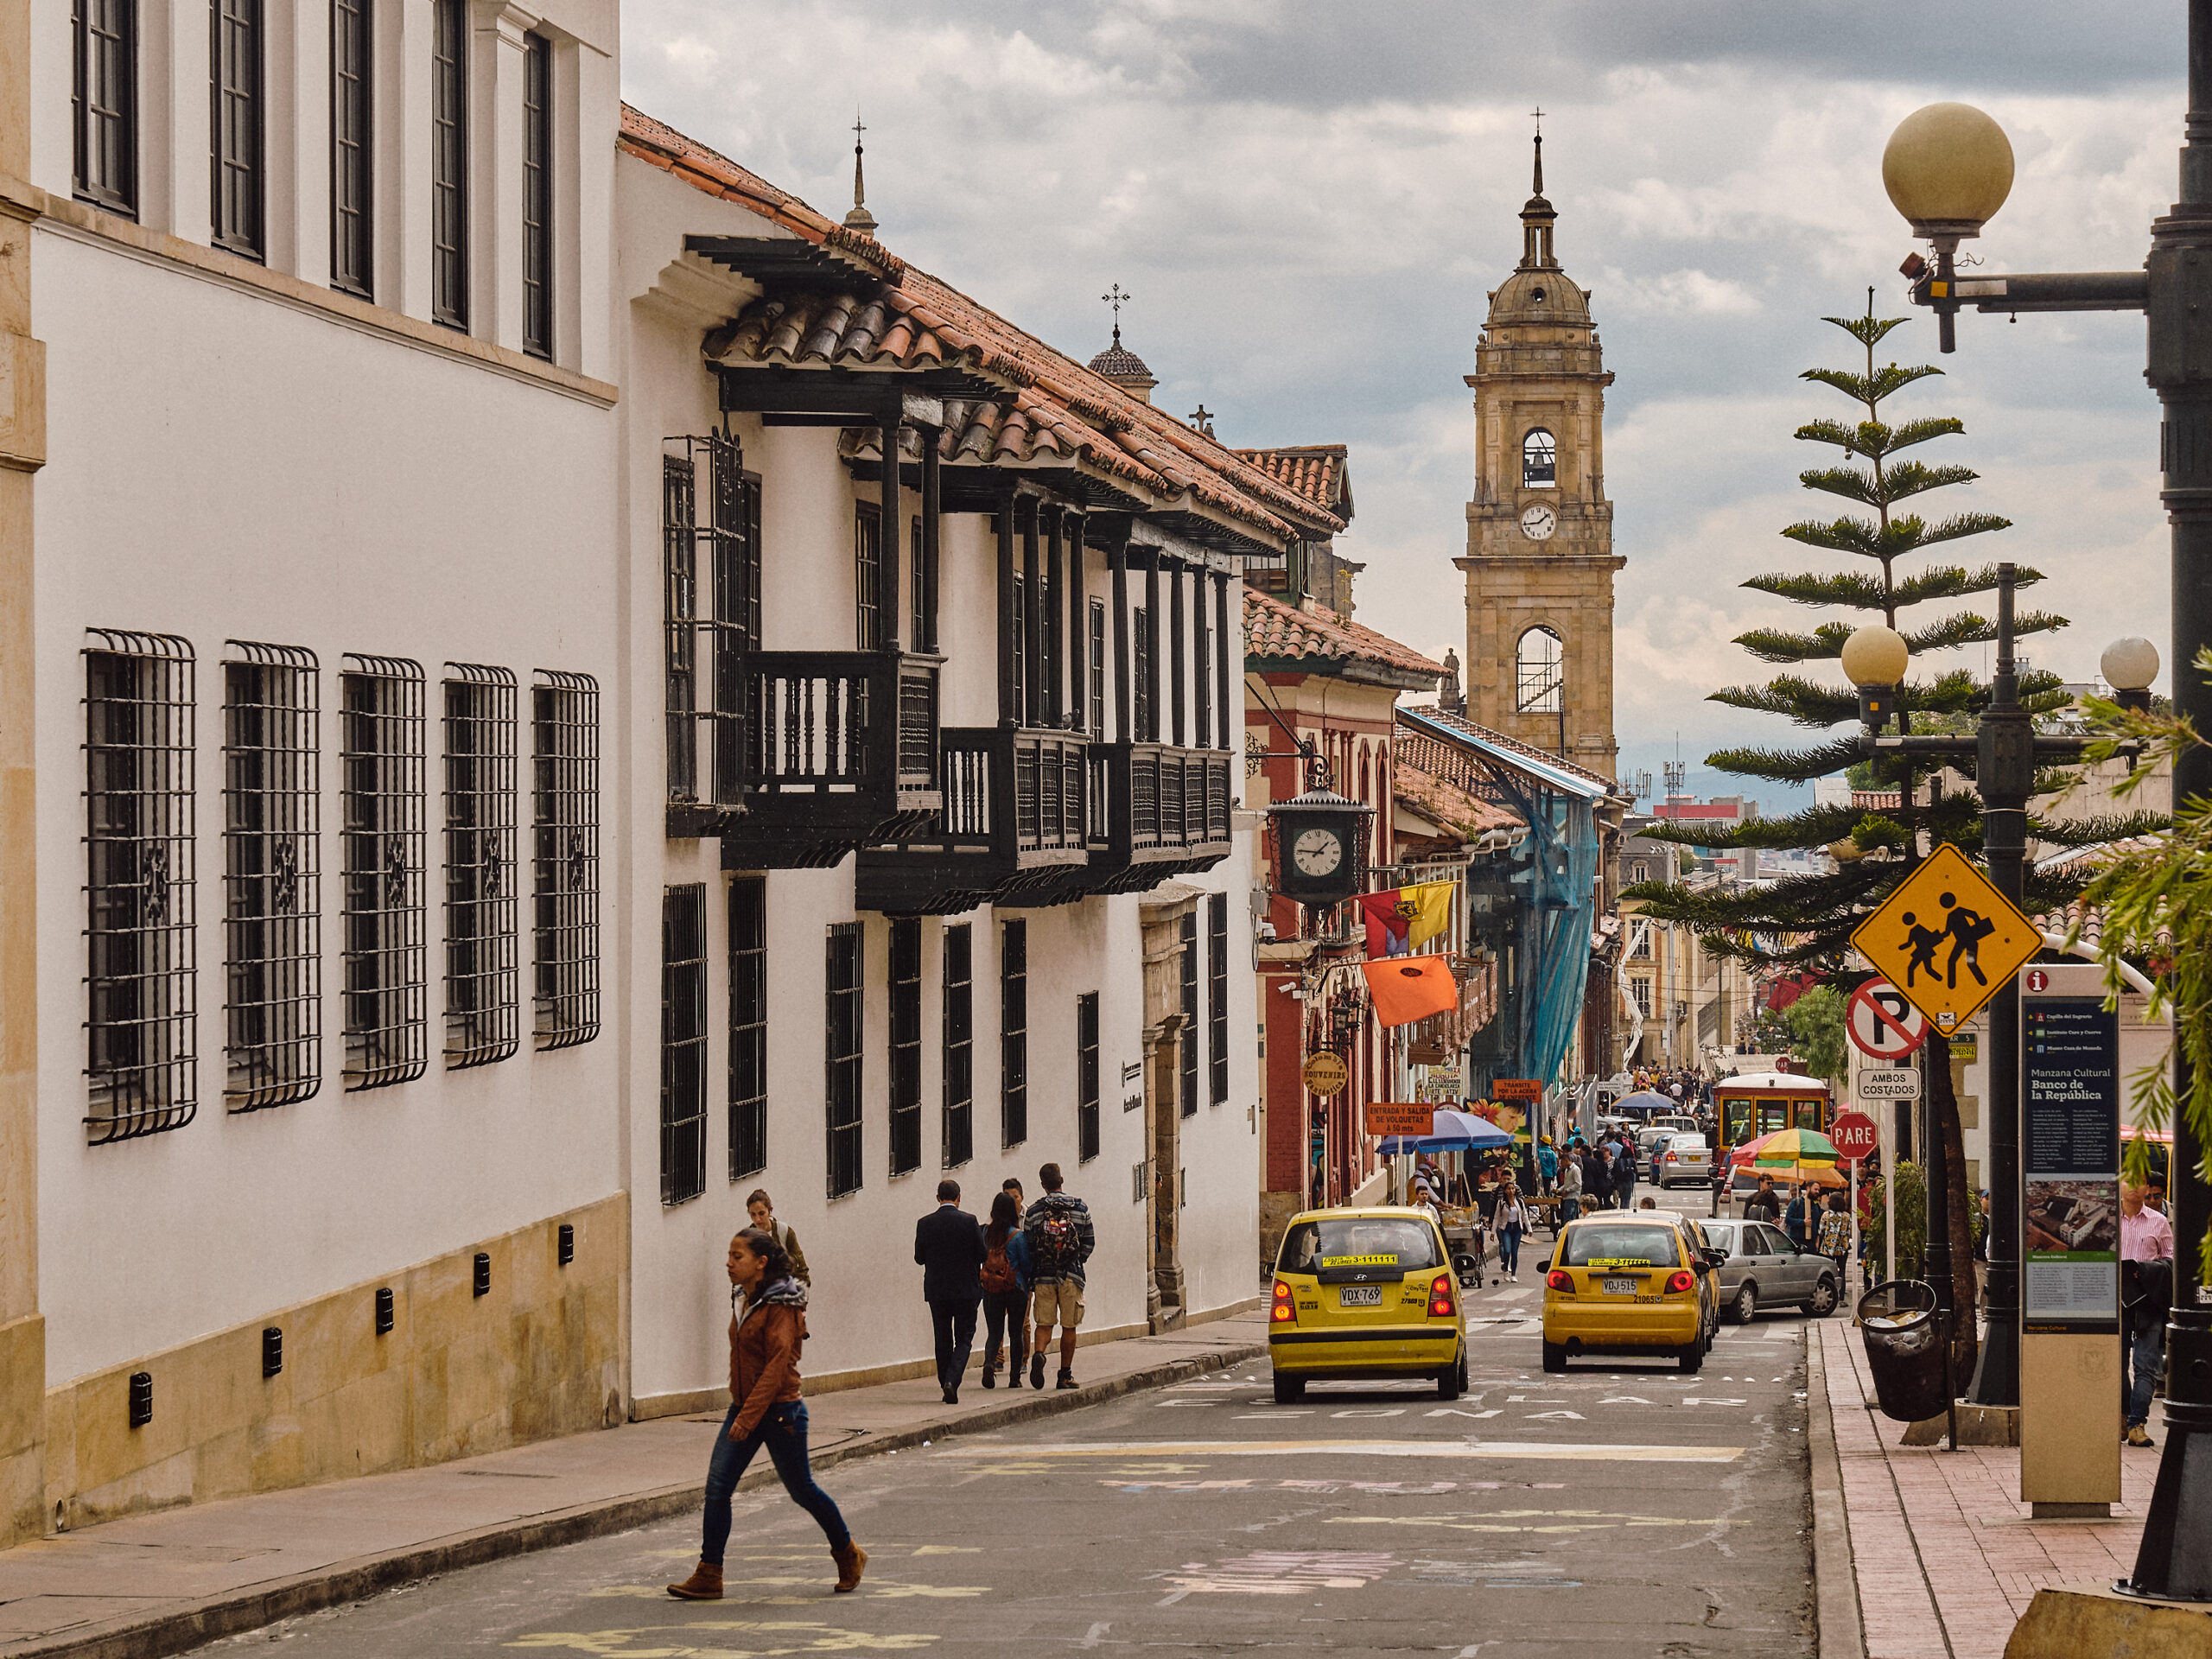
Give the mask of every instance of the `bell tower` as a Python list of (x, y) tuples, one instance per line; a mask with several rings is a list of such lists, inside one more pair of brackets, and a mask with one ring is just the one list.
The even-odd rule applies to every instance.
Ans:
[(1535, 141), (1534, 194), (1522, 208), (1523, 248), (1520, 264), (1493, 294), (1471, 376), (1476, 420), (1476, 486), (1466, 509), (1466, 555), (1454, 562), (1466, 575), (1466, 710), (1468, 719), (1611, 778), (1615, 772), (1612, 637), (1615, 573), (1626, 563), (1611, 551), (1612, 505), (1604, 494), (1602, 438), (1604, 390), (1610, 383), (1585, 291), (1561, 271), (1553, 246), (1556, 213), (1543, 194), (1540, 128)]

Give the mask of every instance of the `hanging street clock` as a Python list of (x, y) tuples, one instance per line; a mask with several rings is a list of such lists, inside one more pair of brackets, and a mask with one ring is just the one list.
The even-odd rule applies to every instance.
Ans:
[(1269, 807), (1275, 852), (1274, 891), (1311, 908), (1328, 907), (1364, 890), (1368, 874), (1364, 851), (1373, 810), (1321, 786)]

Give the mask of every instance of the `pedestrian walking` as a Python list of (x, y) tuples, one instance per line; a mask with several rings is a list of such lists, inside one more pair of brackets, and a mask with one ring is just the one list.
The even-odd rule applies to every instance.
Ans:
[(1583, 1160), (1571, 1146), (1560, 1163), (1558, 1219), (1560, 1226), (1578, 1217), (1583, 1192)]
[(784, 1249), (791, 1261), (794, 1274), (801, 1283), (810, 1286), (810, 1274), (805, 1256), (791, 1230), (773, 1217), (772, 1199), (766, 1190), (756, 1188), (748, 1197), (746, 1205), (753, 1228), (768, 1233), (777, 1244)]
[(1744, 1218), (1764, 1220), (1770, 1223), (1779, 1223), (1782, 1205), (1776, 1195), (1773, 1177), (1761, 1173), (1757, 1179), (1757, 1189), (1751, 1197), (1746, 1200), (1741, 1213)]
[(1548, 1195), (1554, 1192), (1559, 1171), (1559, 1155), (1549, 1135), (1542, 1137), (1537, 1154), (1537, 1163), (1541, 1192)]
[(1060, 1330), (1060, 1360), (1055, 1387), (1061, 1389), (1077, 1389), (1072, 1366), (1084, 1308), (1084, 1265), (1095, 1248), (1095, 1229), (1086, 1205), (1063, 1192), (1063, 1176), (1057, 1163), (1046, 1163), (1039, 1171), (1043, 1192), (1022, 1221), (1033, 1288), (1034, 1334), (1030, 1362), (1031, 1387), (1041, 1389), (1048, 1348), (1056, 1323)]
[(1020, 1207), (1013, 1194), (1003, 1190), (994, 1197), (991, 1219), (982, 1233), (986, 1253), (979, 1271), (987, 1347), (980, 1381), (984, 1389), (995, 1389), (1003, 1337), (1009, 1344), (1008, 1385), (1020, 1389), (1028, 1346), (1028, 1262), (1026, 1240), (1020, 1228)]
[(1614, 1186), (1619, 1208), (1631, 1208), (1638, 1175), (1634, 1140), (1624, 1130), (1615, 1147)]
[(1601, 1149), (1605, 1143), (1601, 1141), (1599, 1147), (1587, 1148), (1582, 1153), (1583, 1184), (1588, 1206), (1595, 1211), (1609, 1207), (1611, 1200), (1612, 1183), (1610, 1162), (1603, 1154)]
[(684, 1600), (720, 1600), (723, 1593), (723, 1566), (735, 1488), (754, 1455), (765, 1446), (786, 1492), (822, 1526), (838, 1570), (835, 1591), (849, 1593), (859, 1586), (868, 1553), (854, 1541), (836, 1503), (814, 1481), (807, 1450), (807, 1418), (798, 1363), (806, 1328), (808, 1292), (787, 1252), (765, 1230), (747, 1229), (732, 1238), (727, 1264), (732, 1294), (730, 1383), (732, 1403), (710, 1457), (704, 1495), (703, 1537), (700, 1560), (688, 1580), (665, 1586), (670, 1594)]
[(983, 1295), (979, 1272), (987, 1253), (982, 1229), (975, 1217), (957, 1206), (962, 1189), (949, 1178), (938, 1184), (938, 1209), (918, 1221), (913, 1260), (925, 1269), (923, 1293), (931, 1312), (934, 1333), (937, 1373), (945, 1404), (957, 1404), (957, 1394), (973, 1345), (978, 1306)]
[(1001, 1192), (1012, 1198), (1015, 1205), (1017, 1225), (1026, 1205), (1026, 1197), (1022, 1185), (1017, 1178), (1009, 1177), (1002, 1184)]
[[(1814, 1242), (1815, 1252), (1834, 1261), (1839, 1290), (1848, 1284), (1847, 1268), (1850, 1257), (1853, 1232), (1853, 1219), (1849, 1196), (1840, 1188), (1831, 1192), (1819, 1217)], [(1841, 1308), (1842, 1298), (1839, 1295), (1838, 1308)]]
[(2164, 1362), (2167, 1315), (2172, 1299), (2175, 1243), (2171, 1221), (2145, 1202), (2146, 1188), (2124, 1185), (2121, 1192), (2120, 1242), (2123, 1317), (2122, 1376), (2124, 1393), (2124, 1440), (2132, 1446), (2154, 1446), (2146, 1427), (2151, 1398)]
[(1495, 1212), (1500, 1264), (1507, 1279), (1517, 1281), (1519, 1250), (1522, 1236), (1531, 1226), (1529, 1213), (1512, 1178), (1508, 1176), (1500, 1187)]
[(1802, 1252), (1812, 1249), (1812, 1233), (1815, 1203), (1808, 1185), (1801, 1182), (1795, 1189), (1784, 1208), (1783, 1224), (1785, 1232)]

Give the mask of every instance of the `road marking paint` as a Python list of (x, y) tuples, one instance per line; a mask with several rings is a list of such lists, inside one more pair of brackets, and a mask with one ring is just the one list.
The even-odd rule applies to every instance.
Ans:
[[(1410, 1440), (1221, 1440), (1165, 1443), (1059, 1443), (1031, 1447), (1026, 1454), (1031, 1459), (1144, 1455), (1173, 1458), (1205, 1456), (1316, 1456), (1433, 1458), (1455, 1460), (1484, 1458), (1709, 1463), (1733, 1462), (1746, 1450), (1742, 1446), (1559, 1444), (1545, 1442)], [(1001, 1454), (956, 1446), (932, 1452), (938, 1459), (964, 1460)], [(1132, 1472), (1164, 1473), (1198, 1472), (1192, 1469), (1166, 1464)]]
[[(754, 1652), (789, 1654), (807, 1652), (912, 1651), (931, 1646), (942, 1638), (934, 1635), (874, 1635), (811, 1622), (715, 1619), (687, 1621), (682, 1624), (582, 1632), (531, 1632), (504, 1644), (514, 1648), (567, 1649), (594, 1655), (618, 1655), (627, 1649), (639, 1653), (668, 1656), (728, 1655), (728, 1647), (670, 1646), (665, 1639), (670, 1631), (695, 1630), (731, 1634), (764, 1634), (779, 1639), (779, 1645)], [(652, 1641), (652, 1647), (628, 1649), (633, 1638)]]
[(1475, 1420), (1493, 1418), (1502, 1414), (1502, 1408), (1494, 1408), (1471, 1411), (1449, 1408), (1440, 1408), (1426, 1412), (1425, 1416), (1429, 1418), (1447, 1417), (1457, 1417)]
[(1405, 1408), (1348, 1408), (1330, 1413), (1332, 1419), (1358, 1419), (1397, 1417), (1405, 1414)]
[(1597, 1402), (1603, 1406), (1616, 1403), (1632, 1403), (1648, 1405), (1652, 1403), (1649, 1400), (1638, 1396), (1625, 1396), (1615, 1395), (1607, 1397)]
[(1110, 1623), (1098, 1622), (1090, 1625), (1084, 1637), (1080, 1640), (1077, 1645), (1083, 1649), (1095, 1649), (1099, 1645), (1102, 1638), (1111, 1627)]
[(1173, 1599), (1197, 1593), (1238, 1593), (1281, 1596), (1300, 1594), (1317, 1589), (1363, 1589), (1398, 1566), (1395, 1555), (1382, 1553), (1321, 1551), (1318, 1552), (1258, 1552), (1209, 1567), (1205, 1563), (1186, 1563), (1180, 1574), (1162, 1574), (1173, 1586)]
[(1526, 1414), (1529, 1421), (1560, 1420), (1586, 1421), (1582, 1414), (1571, 1410), (1551, 1410)]
[(1746, 1400), (1735, 1398), (1710, 1398), (1700, 1396), (1687, 1396), (1680, 1402), (1686, 1406), (1705, 1405), (1714, 1406), (1741, 1406), (1747, 1403)]

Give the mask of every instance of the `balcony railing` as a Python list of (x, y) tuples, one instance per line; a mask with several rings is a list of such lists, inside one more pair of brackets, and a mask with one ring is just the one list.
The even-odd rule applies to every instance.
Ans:
[(716, 711), (711, 717), (715, 806), (725, 814), (709, 832), (722, 836), (725, 868), (804, 868), (832, 863), (862, 844), (923, 821), (938, 808), (936, 660), (885, 652), (757, 652), (732, 653), (716, 674)]

